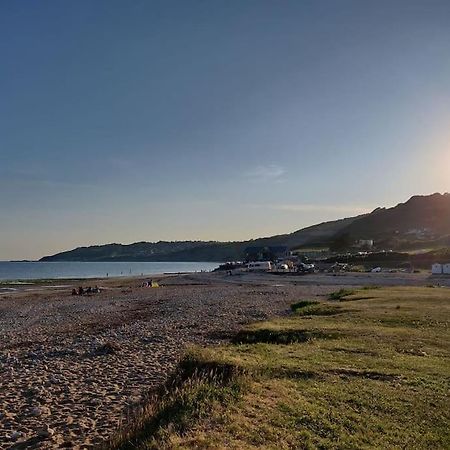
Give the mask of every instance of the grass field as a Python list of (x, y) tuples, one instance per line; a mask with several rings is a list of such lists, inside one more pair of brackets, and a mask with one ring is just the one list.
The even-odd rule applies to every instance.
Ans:
[(345, 291), (330, 297), (337, 300), (310, 301), (302, 299), (292, 307), (293, 312), (290, 317), (253, 325), (241, 331), (230, 344), (210, 349), (193, 349), (182, 362), (177, 373), (168, 385), (155, 397), (134, 427), (122, 433), (113, 448), (164, 449), (202, 449), (219, 448), (242, 449), (348, 449), (365, 448), (408, 449), (450, 449), (450, 289), (430, 288), (380, 288)]

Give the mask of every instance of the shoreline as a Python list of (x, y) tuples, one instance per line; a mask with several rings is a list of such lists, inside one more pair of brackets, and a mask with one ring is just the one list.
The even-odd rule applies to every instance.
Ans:
[(43, 290), (47, 289), (68, 288), (78, 287), (80, 283), (93, 284), (97, 284), (102, 283), (108, 285), (120, 282), (125, 282), (152, 278), (156, 278), (160, 279), (175, 276), (208, 274), (213, 273), (213, 270), (209, 271), (183, 271), (146, 273), (140, 274), (129, 274), (109, 276), (75, 277), (36, 278), (29, 278), (7, 279), (0, 280), (0, 293), (8, 291), (11, 293), (17, 292)]
[(70, 291), (82, 285), (97, 285), (106, 290), (116, 288), (121, 285), (131, 283), (135, 287), (139, 287), (135, 283), (153, 278), (159, 281), (172, 277), (195, 276), (209, 276), (213, 279), (220, 279), (225, 282), (234, 284), (243, 279), (248, 283), (258, 282), (280, 284), (300, 284), (304, 285), (315, 284), (357, 285), (376, 284), (380, 282), (384, 285), (433, 285), (445, 287), (450, 287), (450, 276), (429, 274), (425, 272), (412, 274), (408, 273), (371, 273), (349, 272), (342, 273), (294, 274), (250, 273), (242, 273), (228, 277), (225, 272), (205, 271), (195, 272), (170, 272), (139, 275), (124, 275), (105, 277), (87, 277), (67, 278), (33, 279), (0, 280), (0, 300), (6, 295), (14, 295), (22, 293), (37, 293)]
[(0, 287), (10, 287), (15, 288), (20, 284), (26, 284), (41, 285), (45, 284), (52, 285), (59, 283), (71, 284), (78, 281), (80, 282), (111, 279), (137, 277), (145, 277), (177, 274), (210, 272), (217, 268), (220, 263), (212, 262), (109, 262), (48, 262), (19, 262), (15, 263), (5, 262), (0, 262)]

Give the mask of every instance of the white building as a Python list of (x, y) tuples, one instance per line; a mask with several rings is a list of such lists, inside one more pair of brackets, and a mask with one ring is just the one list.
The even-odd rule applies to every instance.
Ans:
[(360, 248), (366, 248), (370, 249), (373, 248), (374, 244), (374, 240), (372, 239), (361, 239), (357, 241), (357, 246)]
[(432, 265), (432, 274), (442, 274), (443, 272), (443, 265), (439, 263), (436, 263)]
[(450, 263), (447, 263), (443, 265), (443, 273), (446, 274), (450, 274)]

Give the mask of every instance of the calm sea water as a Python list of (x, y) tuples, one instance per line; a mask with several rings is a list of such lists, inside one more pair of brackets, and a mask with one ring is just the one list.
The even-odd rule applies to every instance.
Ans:
[(68, 278), (93, 278), (102, 277), (133, 276), (168, 273), (210, 271), (217, 267), (220, 263), (198, 262), (0, 262), (0, 280), (20, 280), (43, 279)]

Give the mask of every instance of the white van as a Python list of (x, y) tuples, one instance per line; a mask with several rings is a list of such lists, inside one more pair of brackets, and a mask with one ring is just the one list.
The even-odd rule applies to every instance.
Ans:
[(268, 271), (272, 270), (272, 263), (269, 261), (260, 261), (256, 262), (250, 262), (248, 265), (248, 269), (250, 272), (259, 271)]

